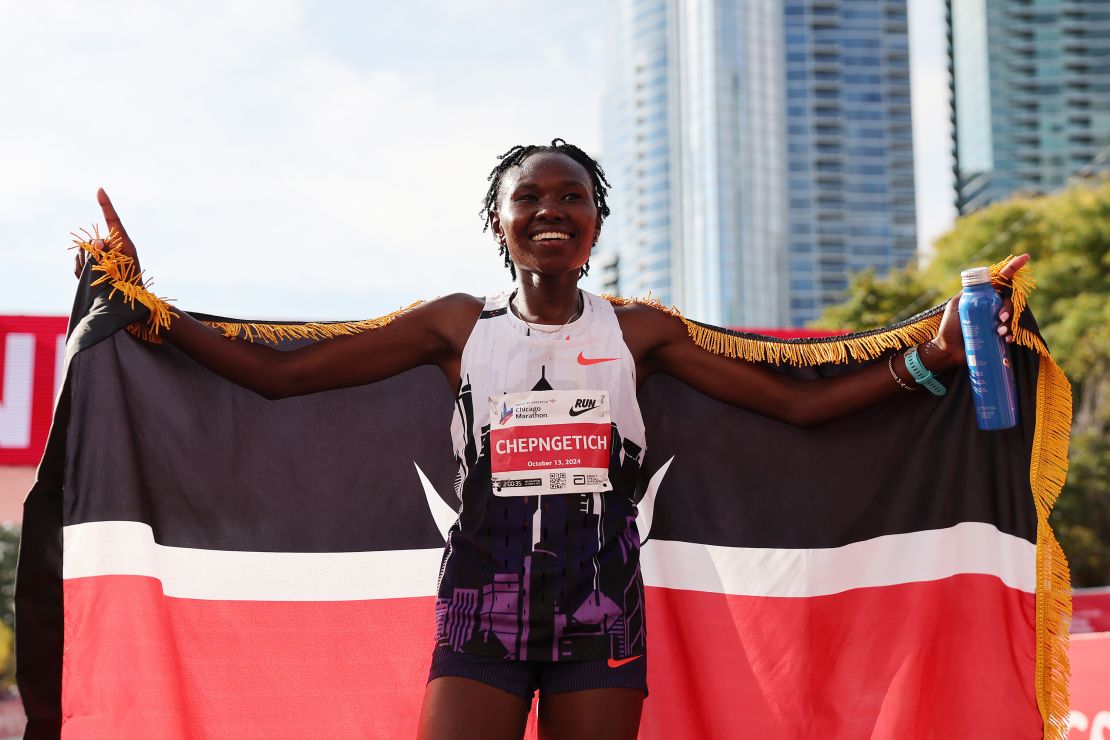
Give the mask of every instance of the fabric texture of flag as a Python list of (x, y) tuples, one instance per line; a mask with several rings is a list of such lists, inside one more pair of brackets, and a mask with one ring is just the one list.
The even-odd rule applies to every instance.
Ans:
[[(421, 367), (377, 384), (269, 402), (201, 368), (170, 345), (148, 342), (158, 325), (135, 325), (138, 307), (158, 320), (160, 305), (142, 288), (109, 295), (134, 276), (106, 273), (98, 286), (90, 269), (83, 278), (71, 321), (66, 372), (45, 457), (25, 509), (17, 594), (19, 683), (29, 720), (26, 738), (141, 738), (413, 737), (433, 644), (435, 587), (445, 532), (454, 518), (454, 467), (448, 430), (453, 397), (437, 368)], [(648, 440), (639, 504), (651, 695), (644, 706), (643, 738), (1062, 738), (1066, 735), (1068, 572), (1047, 519), (1064, 479), (1071, 410), (1069, 386), (1039, 337), (1019, 278), (1013, 292), (1017, 320), (1012, 356), (1019, 390), (1020, 426), (996, 433), (977, 430), (965, 372), (946, 374), (947, 397), (908, 392), (815, 431), (802, 430), (717, 402), (665, 376), (652, 378), (640, 393)], [(704, 348), (806, 378), (839, 374), (933, 335), (943, 306), (892, 327), (834, 338), (778, 340), (687, 321), (691, 336)], [(246, 323), (207, 318), (231, 337), (289, 348), (335, 334), (372, 330), (391, 319), (331, 324)]]

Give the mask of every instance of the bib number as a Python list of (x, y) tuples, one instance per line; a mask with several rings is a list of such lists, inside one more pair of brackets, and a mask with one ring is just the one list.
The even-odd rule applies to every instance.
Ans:
[(608, 393), (604, 391), (561, 390), (512, 393), (490, 398), (490, 450), (493, 493), (499, 496), (522, 496), (588, 493), (613, 490), (608, 475), (612, 437)]

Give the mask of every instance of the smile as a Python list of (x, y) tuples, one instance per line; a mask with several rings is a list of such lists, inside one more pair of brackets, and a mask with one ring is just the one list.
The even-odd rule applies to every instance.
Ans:
[(561, 240), (568, 240), (572, 238), (570, 234), (563, 232), (542, 232), (531, 237), (532, 241)]

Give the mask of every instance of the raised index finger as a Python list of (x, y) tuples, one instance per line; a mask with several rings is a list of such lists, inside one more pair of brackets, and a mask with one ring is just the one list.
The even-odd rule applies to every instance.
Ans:
[(999, 275), (1006, 280), (1011, 280), (1016, 274), (1030, 259), (1030, 255), (1026, 253), (1013, 258), (999, 271)]
[(130, 240), (107, 194), (102, 187), (97, 191), (97, 197), (98, 203), (101, 207), (109, 232), (109, 236), (113, 233), (118, 233), (125, 245), (130, 246)]

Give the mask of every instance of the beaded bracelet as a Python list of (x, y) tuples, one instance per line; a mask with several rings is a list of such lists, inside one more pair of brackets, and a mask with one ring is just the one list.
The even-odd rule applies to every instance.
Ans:
[(888, 368), (892, 377), (898, 386), (907, 391), (916, 391), (917, 388), (907, 384), (898, 376), (893, 367), (893, 361), (895, 354), (888, 355)]

